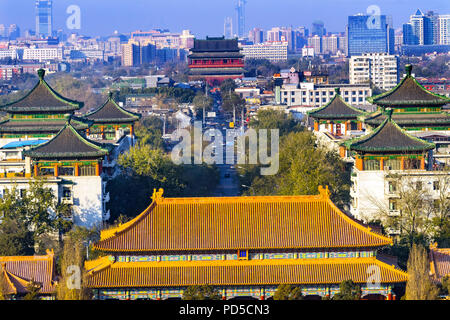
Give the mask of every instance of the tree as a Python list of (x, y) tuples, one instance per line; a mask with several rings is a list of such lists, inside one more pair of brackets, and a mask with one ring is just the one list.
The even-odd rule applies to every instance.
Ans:
[(33, 232), (31, 231), (22, 223), (9, 217), (5, 217), (0, 224), (0, 256), (12, 256), (33, 255), (34, 251), (34, 245)]
[(420, 245), (413, 244), (410, 253), (407, 266), (408, 277), (405, 296), (406, 300), (435, 300), (438, 295), (438, 288), (433, 283), (430, 276), (430, 263), (426, 249)]
[[(385, 228), (392, 228), (400, 231), (400, 235), (406, 239), (410, 246), (423, 238), (424, 243), (433, 238), (441, 243), (445, 246), (446, 242), (446, 233), (448, 229), (450, 209), (450, 200), (447, 195), (450, 191), (450, 176), (445, 174), (440, 175), (439, 179), (434, 181), (435, 185), (440, 186), (433, 193), (427, 188), (422, 186), (422, 182), (415, 180), (415, 177), (399, 174), (388, 174), (387, 179), (392, 191), (397, 197), (390, 205), (395, 205), (398, 215), (392, 215), (390, 209), (384, 201), (378, 201), (373, 197), (369, 196), (369, 200), (377, 207), (378, 211), (377, 215)], [(436, 199), (434, 195), (437, 191), (440, 196)]]
[(222, 105), (223, 110), (230, 112), (239, 113), (244, 109), (245, 105), (245, 100), (241, 99), (239, 95), (238, 95), (233, 92), (224, 92), (222, 95), (223, 104)]
[(219, 300), (221, 299), (221, 295), (219, 293), (216, 288), (210, 285), (196, 285), (188, 287), (184, 290), (182, 298), (184, 300)]
[(27, 286), (26, 288), (28, 292), (24, 297), (23, 299), (26, 300), (39, 300), (39, 293), (41, 288), (40, 284), (32, 280)]
[(302, 294), (301, 289), (300, 287), (286, 284), (283, 284), (278, 286), (277, 290), (275, 292), (273, 299), (276, 300), (302, 300), (303, 298)]
[(287, 115), (285, 112), (281, 111), (266, 109), (268, 110), (259, 110), (256, 116), (251, 119), (249, 125), (251, 128), (256, 130), (263, 129), (269, 130), (272, 129), (279, 129), (279, 136), (283, 136), (293, 132), (297, 132), (304, 131), (305, 128), (292, 116), (292, 114)]
[(234, 92), (234, 91), (236, 88), (237, 87), (235, 81), (232, 79), (227, 79), (223, 81), (220, 86), (220, 90), (223, 94), (229, 92)]
[(340, 291), (336, 294), (334, 295), (333, 300), (360, 300), (362, 292), (360, 286), (356, 284), (351, 280), (346, 280), (342, 282), (341, 282), (339, 288), (340, 286)]
[[(14, 186), (10, 189), (5, 189), (4, 196), (0, 200), (0, 217), (7, 222), (4, 226), (0, 226), (0, 239), (3, 239), (3, 244), (23, 242), (23, 245), (17, 245), (18, 252), (28, 251), (28, 247), (33, 247), (49, 234), (54, 233), (60, 234), (70, 229), (72, 223), (70, 220), (71, 210), (68, 210), (67, 206), (59, 204), (52, 189), (44, 186), (44, 180), (40, 179), (35, 179), (30, 181), (27, 189), (19, 190)], [(2, 248), (10, 252), (14, 249), (6, 247)]]
[(245, 185), (251, 186), (251, 192), (257, 195), (316, 195), (319, 185), (328, 186), (331, 193), (331, 198), (338, 206), (343, 207), (349, 201), (350, 175), (345, 164), (336, 152), (328, 150), (318, 145), (315, 137), (311, 132), (304, 132), (295, 132), (281, 137), (279, 155), (279, 170), (277, 174), (273, 175), (261, 176), (255, 165), (245, 165), (238, 169), (241, 177), (241, 183)]
[(89, 110), (95, 109), (102, 105), (106, 97), (103, 97), (99, 94), (94, 93), (91, 86), (86, 82), (75, 78), (68, 74), (60, 73), (56, 73), (58, 74), (51, 75), (46, 79), (56, 92), (65, 97), (73, 100), (80, 101), (84, 102), (84, 106), (82, 110), (88, 111)]
[(86, 288), (87, 274), (84, 268), (84, 262), (86, 258), (85, 253), (89, 241), (94, 241), (99, 238), (96, 230), (90, 230), (80, 227), (76, 227), (69, 232), (68, 232), (64, 240), (64, 246), (62, 254), (61, 253), (60, 270), (61, 278), (57, 286), (56, 293), (57, 300), (89, 300), (92, 294), (89, 288)]
[(193, 103), (196, 109), (196, 112), (201, 112), (206, 111), (204, 112), (211, 110), (214, 102), (212, 98), (201, 93), (199, 93), (194, 97), (193, 102)]

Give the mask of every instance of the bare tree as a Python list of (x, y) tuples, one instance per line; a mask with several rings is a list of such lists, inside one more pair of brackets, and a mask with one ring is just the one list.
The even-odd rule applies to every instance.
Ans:
[(407, 266), (408, 272), (408, 278), (405, 296), (406, 300), (433, 300), (437, 299), (439, 290), (433, 283), (430, 276), (430, 265), (426, 249), (420, 245), (413, 244), (409, 257)]

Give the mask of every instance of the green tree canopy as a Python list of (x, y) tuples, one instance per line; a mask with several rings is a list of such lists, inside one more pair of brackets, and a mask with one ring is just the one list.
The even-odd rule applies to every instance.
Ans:
[(278, 286), (277, 290), (275, 292), (273, 299), (276, 300), (302, 300), (303, 298), (302, 294), (301, 289), (299, 286), (295, 286), (287, 284), (283, 284)]
[[(30, 240), (30, 235), (32, 240), (32, 247), (39, 242), (50, 233), (56, 233), (60, 234), (70, 229), (72, 225), (71, 218), (71, 210), (65, 205), (59, 204), (53, 190), (44, 186), (44, 180), (38, 179), (30, 181), (27, 189), (18, 190), (15, 185), (10, 189), (5, 189), (4, 196), (0, 200), (0, 217), (7, 222), (4, 226), (0, 226), (0, 232), (3, 243), (15, 243), (22, 240), (23, 245), (18, 245), (18, 252), (24, 250), (28, 252), (27, 248), (31, 245)], [(12, 249), (7, 249), (5, 246), (4, 250), (11, 252)]]
[(340, 291), (336, 294), (334, 295), (333, 300), (360, 300), (362, 292), (360, 286), (356, 284), (351, 280), (347, 280), (340, 283)]
[(291, 133), (285, 136), (281, 137), (279, 155), (279, 169), (278, 173), (274, 175), (262, 176), (256, 165), (244, 165), (238, 168), (241, 176), (241, 184), (252, 187), (246, 193), (258, 195), (314, 195), (318, 193), (318, 186), (328, 186), (331, 193), (331, 198), (338, 206), (343, 207), (349, 201), (350, 175), (345, 164), (336, 152), (330, 151), (318, 145), (315, 136), (311, 133), (306, 131), (302, 132)]
[(221, 296), (216, 288), (212, 286), (208, 285), (193, 285), (195, 286), (190, 286), (184, 290), (182, 299), (185, 300), (220, 300)]

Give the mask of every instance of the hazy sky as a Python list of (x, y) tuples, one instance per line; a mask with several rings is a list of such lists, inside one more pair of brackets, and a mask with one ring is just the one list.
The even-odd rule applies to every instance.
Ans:
[[(116, 30), (123, 33), (139, 30), (148, 30), (152, 28), (167, 28), (174, 32), (179, 32), (184, 29), (189, 29), (198, 37), (223, 35), (224, 17), (231, 16), (234, 20), (234, 29), (236, 33), (237, 28), (235, 7), (237, 0), (54, 0), (53, 10), (54, 16), (54, 29), (66, 29), (66, 21), (68, 17), (66, 10), (70, 5), (78, 5), (81, 10), (81, 27), (80, 34), (91, 35), (110, 35)], [(424, 12), (431, 10), (444, 14), (450, 14), (450, 0), (292, 0), (248, 0), (246, 7), (246, 31), (254, 27), (260, 27), (266, 30), (274, 26), (305, 26), (311, 29), (311, 23), (315, 20), (323, 20), (328, 31), (344, 31), (348, 15), (359, 13), (365, 13), (369, 5), (379, 5), (382, 14), (392, 15), (395, 29), (399, 27), (419, 8)], [(0, 0), (0, 24), (18, 24), (22, 31), (35, 28), (35, 0)]]

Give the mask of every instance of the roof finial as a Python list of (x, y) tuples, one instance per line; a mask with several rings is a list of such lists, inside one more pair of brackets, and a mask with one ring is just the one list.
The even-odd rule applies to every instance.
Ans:
[(412, 66), (411, 64), (407, 64), (406, 66), (405, 64), (405, 68), (407, 76), (411, 76)]
[(45, 75), (45, 69), (42, 69), (42, 68), (37, 71), (40, 81), (41, 80), (43, 80)]
[(108, 95), (110, 100), (111, 98), (112, 100), (113, 94), (113, 92), (111, 91), (110, 90)]
[(152, 196), (152, 200), (156, 202), (157, 201), (161, 200), (163, 198), (162, 196), (164, 191), (161, 187), (157, 192), (155, 188)]
[(391, 108), (386, 108), (386, 114), (388, 118), (388, 121), (391, 121), (392, 119), (393, 109)]
[(330, 196), (330, 192), (328, 186), (325, 186), (325, 189), (323, 186), (319, 185), (318, 189), (320, 196), (326, 199), (328, 199)]
[(338, 87), (336, 88), (335, 89), (335, 93), (338, 95), (340, 95), (340, 88)]

